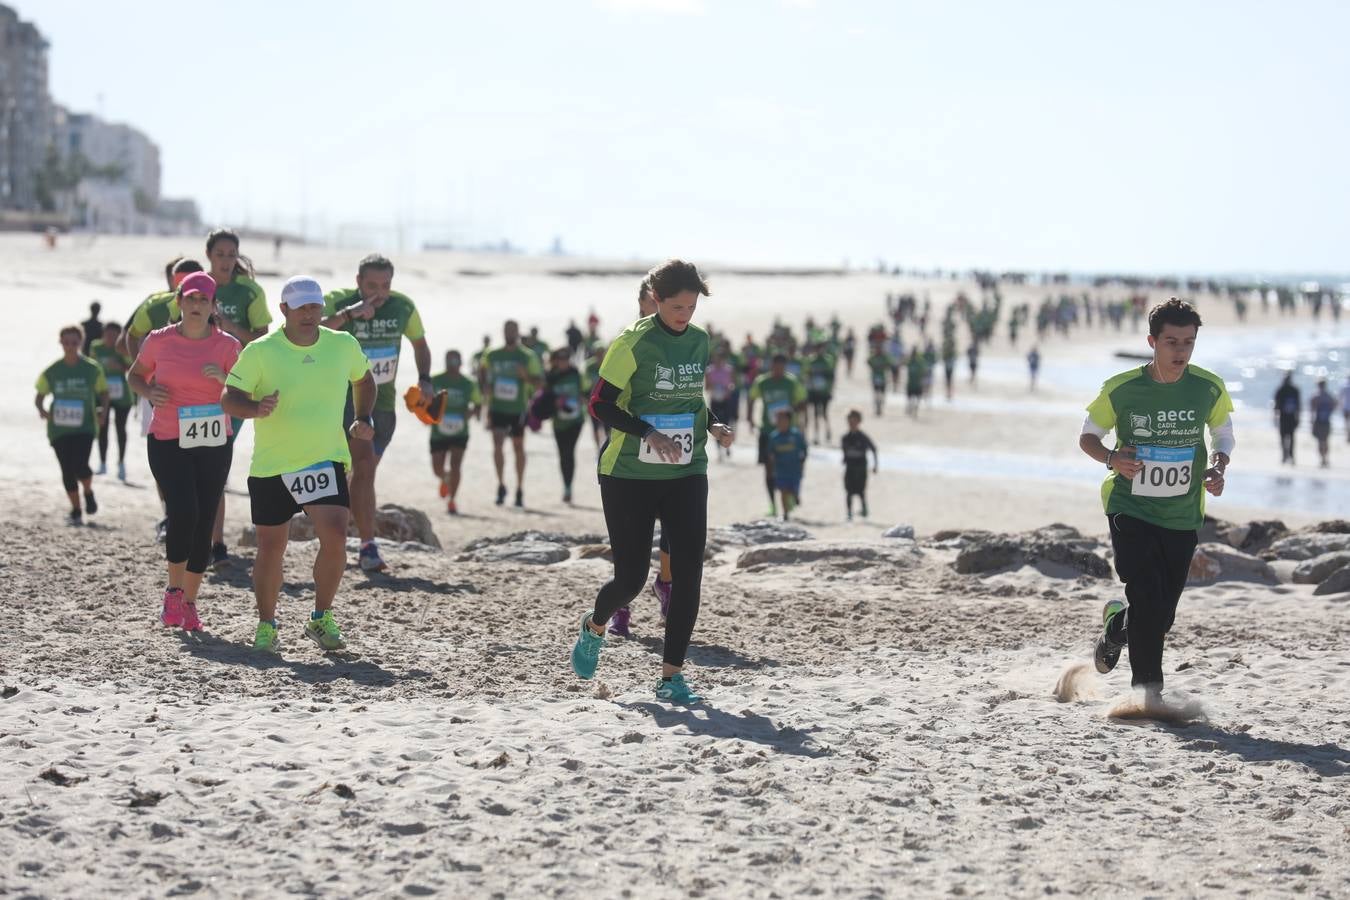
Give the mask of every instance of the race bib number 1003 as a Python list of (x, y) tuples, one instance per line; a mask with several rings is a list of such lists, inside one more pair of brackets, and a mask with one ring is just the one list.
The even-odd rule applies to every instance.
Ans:
[(320, 499), (338, 495), (338, 487), (335, 468), (333, 462), (321, 462), (298, 471), (282, 475), (283, 482), (297, 504), (302, 506)]
[(1164, 498), (1185, 495), (1191, 489), (1195, 452), (1194, 447), (1170, 448), (1140, 445), (1137, 449), (1137, 458), (1142, 467), (1131, 483), (1133, 496)]
[(685, 415), (655, 415), (643, 416), (642, 419), (655, 427), (656, 431), (674, 440), (680, 451), (678, 460), (670, 461), (662, 458), (644, 437), (641, 443), (638, 456), (640, 461), (653, 464), (686, 465), (691, 462), (694, 443), (695, 416), (691, 414)]

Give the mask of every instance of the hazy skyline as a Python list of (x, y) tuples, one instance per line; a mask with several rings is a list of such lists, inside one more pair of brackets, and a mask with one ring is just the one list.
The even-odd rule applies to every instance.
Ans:
[(408, 250), (426, 238), (478, 243), (506, 237), (530, 250), (544, 250), (558, 234), (573, 253), (805, 264), (869, 263), (1152, 271), (1342, 271), (1350, 182), (1343, 156), (1350, 143), (1350, 63), (1344, 50), (1350, 7), (1327, 2), (1273, 8), (1256, 4), (946, 4), (685, 0), (471, 4), (233, 3), (201, 8), (156, 0), (121, 5), (26, 0), (13, 4), (50, 39), (51, 91), (56, 102), (140, 127), (161, 146), (165, 193), (196, 197), (208, 222), (307, 230), (313, 237), (398, 250), (394, 224), (403, 223)]

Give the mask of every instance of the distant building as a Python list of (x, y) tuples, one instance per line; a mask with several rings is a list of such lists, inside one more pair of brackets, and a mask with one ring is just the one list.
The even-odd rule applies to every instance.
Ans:
[(0, 209), (34, 211), (39, 208), (38, 175), (46, 158), (51, 136), (52, 114), (48, 83), (47, 42), (33, 24), (20, 20), (15, 10), (0, 3)]

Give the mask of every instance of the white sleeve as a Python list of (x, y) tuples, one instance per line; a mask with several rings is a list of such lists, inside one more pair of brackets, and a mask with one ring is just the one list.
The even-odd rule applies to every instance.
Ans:
[(1210, 429), (1214, 450), (1222, 453), (1231, 458), (1233, 450), (1236, 444), (1233, 423), (1230, 415), (1221, 425)]
[(1100, 438), (1105, 438), (1111, 430), (1103, 428), (1093, 421), (1091, 414), (1085, 418), (1082, 430), (1079, 434), (1090, 434)]

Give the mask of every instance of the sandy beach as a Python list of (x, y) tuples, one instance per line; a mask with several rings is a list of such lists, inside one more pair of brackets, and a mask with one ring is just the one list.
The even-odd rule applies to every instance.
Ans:
[[(282, 655), (262, 660), (245, 648), (253, 627), (245, 485), (251, 428), (238, 440), (225, 529), (237, 558), (203, 585), (204, 634), (165, 632), (156, 621), (164, 564), (152, 530), (159, 511), (134, 418), (128, 483), (96, 479), (101, 511), (82, 529), (66, 526), (57, 468), (31, 400), (35, 375), (59, 354), (55, 332), (100, 299), (104, 318), (123, 321), (141, 298), (162, 285), (162, 262), (197, 242), (72, 237), (45, 253), (30, 236), (0, 236), (0, 294), (25, 313), (0, 334), (5, 445), (0, 490), (7, 541), (0, 623), (0, 896), (456, 896), (853, 897), (1136, 893), (1148, 896), (1350, 896), (1350, 596), (1295, 582), (1296, 548), (1263, 546), (1270, 571), (1236, 578), (1241, 559), (1184, 595), (1165, 658), (1169, 694), (1204, 710), (1189, 724), (1107, 718), (1129, 686), (1129, 668), (1078, 678), (1073, 700), (1058, 702), (1053, 689), (1066, 667), (1088, 661), (1102, 603), (1122, 593), (1116, 580), (1030, 550), (1013, 565), (957, 571), (985, 532), (1031, 537), (1055, 522), (1079, 531), (1087, 554), (1107, 563), (1096, 466), (1075, 443), (1096, 372), (1126, 369), (1116, 351), (1147, 352), (1143, 335), (1090, 330), (1041, 343), (1047, 375), (1031, 395), (1021, 355), (1001, 325), (973, 389), (960, 366), (957, 397), (907, 419), (900, 395), (875, 419), (863, 365), (837, 391), (835, 440), (852, 405), (884, 454), (867, 521), (846, 521), (837, 452), (813, 447), (794, 541), (747, 538), (767, 505), (750, 435), (742, 434), (730, 462), (710, 465), (712, 547), (689, 666), (708, 703), (685, 711), (651, 697), (661, 638), (650, 593), (634, 602), (634, 639), (609, 644), (594, 684), (573, 677), (566, 661), (576, 622), (610, 571), (603, 558), (584, 558), (605, 533), (595, 478), (578, 475), (575, 504), (564, 506), (551, 434), (530, 436), (525, 510), (494, 507), (489, 437), (474, 428), (457, 518), (444, 514), (428, 462), (426, 429), (405, 412), (379, 473), (379, 501), (424, 510), (444, 550), (391, 547), (387, 577), (348, 572), (337, 602), (350, 650), (326, 657), (299, 635), (312, 593), (313, 543), (291, 546), (280, 612)], [(608, 338), (633, 319), (636, 276), (599, 274), (646, 263), (395, 253), (395, 286), (418, 302), (437, 364), (451, 347), (469, 353), (509, 315), (552, 341), (594, 309)], [(1338, 417), (1331, 469), (1317, 470), (1305, 427), (1300, 468), (1282, 467), (1265, 397), (1242, 397), (1229, 493), (1208, 507), (1224, 523), (1280, 519), (1301, 542), (1335, 550), (1350, 503), (1350, 451)], [(860, 334), (883, 315), (886, 292), (929, 293), (937, 310), (974, 283), (861, 274), (769, 275), (710, 266), (713, 292), (695, 318), (738, 336), (835, 314)], [(1296, 343), (1345, 340), (1350, 326), (1270, 315), (1239, 327), (1228, 303), (1204, 294), (1197, 364), (1219, 370), (1204, 348), (1260, 335)], [(249, 245), (272, 303), (286, 275), (306, 272), (330, 288), (351, 284), (360, 252), (286, 246), (281, 259)], [(548, 565), (491, 561), (464, 546), (529, 530), (551, 533), (567, 558)], [(1038, 302), (1051, 288), (1006, 286), (1007, 303)], [(916, 540), (881, 537), (895, 524), (912, 526)], [(578, 460), (594, 460), (588, 433)]]

